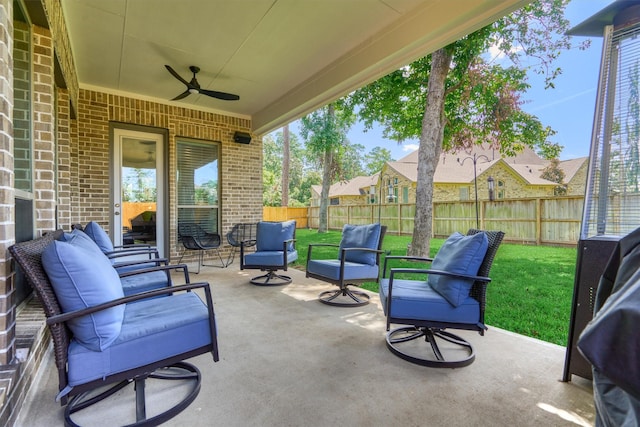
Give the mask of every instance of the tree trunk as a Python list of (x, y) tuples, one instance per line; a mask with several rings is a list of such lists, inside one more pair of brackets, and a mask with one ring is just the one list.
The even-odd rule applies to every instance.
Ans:
[(441, 152), (444, 137), (445, 117), (444, 112), (445, 90), (445, 83), (450, 67), (452, 56), (446, 49), (440, 49), (432, 53), (431, 62), (431, 68), (428, 83), (428, 90), (425, 111), (422, 122), (422, 131), (419, 146), (416, 197), (416, 210), (410, 255), (429, 257), (430, 240), (432, 236), (433, 200), (433, 188), (434, 176)]
[(320, 201), (318, 233), (325, 233), (328, 229), (328, 199), (331, 182), (331, 168), (333, 160), (333, 150), (331, 147), (327, 147), (324, 153), (323, 164), (322, 187)]
[(283, 154), (282, 177), (282, 189), (281, 206), (287, 207), (289, 203), (289, 180), (290, 158), (290, 149), (289, 130), (289, 126), (285, 125), (283, 129)]

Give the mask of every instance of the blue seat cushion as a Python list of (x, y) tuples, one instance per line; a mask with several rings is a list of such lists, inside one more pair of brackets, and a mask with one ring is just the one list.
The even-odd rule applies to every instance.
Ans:
[[(412, 319), (453, 323), (461, 323), (472, 324), (479, 323), (480, 315), (480, 309), (479, 302), (472, 297), (468, 296), (457, 307), (453, 307), (442, 295), (431, 288), (425, 281), (403, 280), (394, 279), (391, 307), (391, 317), (406, 319)], [(389, 284), (389, 279), (380, 279), (379, 293), (384, 312), (388, 317), (387, 304)]]
[(151, 363), (157, 360), (173, 356), (211, 344), (211, 334), (207, 308), (200, 298), (193, 292), (172, 295), (168, 297), (141, 301), (135, 304), (126, 304), (121, 332), (109, 347), (102, 351), (93, 351), (75, 340), (71, 341), (68, 351), (68, 377), (70, 386), (78, 385), (116, 373)]
[[(363, 264), (350, 262), (345, 261), (344, 270), (344, 276), (343, 280), (367, 279), (376, 280), (379, 274), (379, 267), (376, 265)], [(310, 260), (307, 265), (307, 272), (335, 280), (340, 280), (340, 260)]]
[[(245, 255), (244, 263), (245, 265), (268, 266), (273, 266), (275, 267), (284, 265), (284, 253), (281, 249), (280, 251), (266, 251), (250, 253)], [(298, 256), (297, 250), (287, 252), (287, 264), (297, 260)]]
[(85, 226), (84, 231), (88, 236), (94, 240), (103, 253), (112, 252), (114, 249), (112, 241), (102, 227), (98, 223), (91, 221)]
[[(381, 228), (379, 223), (364, 225), (356, 225), (344, 224), (342, 232), (342, 236), (340, 244), (340, 249), (347, 248), (364, 248), (377, 250), (379, 245)], [(374, 265), (376, 264), (376, 254), (372, 252), (354, 251), (348, 251), (344, 260), (356, 263)]]
[[(431, 269), (476, 276), (485, 256), (488, 248), (488, 240), (485, 233), (480, 233), (473, 235), (465, 236), (459, 233), (453, 233), (445, 242), (435, 256), (431, 264)], [(442, 295), (452, 306), (457, 307), (467, 299), (474, 280), (430, 274), (427, 281), (431, 288)]]
[[(42, 255), (42, 263), (51, 283), (62, 310), (66, 312), (74, 311), (101, 304), (124, 296), (119, 276), (104, 254), (93, 253), (87, 251), (81, 238), (76, 235), (66, 242), (55, 241), (45, 248)], [(118, 306), (103, 311), (71, 320), (68, 325), (76, 339), (88, 348), (97, 351), (107, 348), (119, 335), (124, 312), (124, 306)]]
[[(283, 251), (283, 242), (294, 238), (296, 222), (292, 220), (293, 221), (277, 222), (260, 222), (257, 224), (256, 235), (256, 252), (269, 251)], [(293, 250), (293, 245), (291, 242), (288, 247), (289, 251)]]
[(155, 271), (153, 272), (149, 272), (123, 277), (120, 279), (121, 281), (123, 292), (125, 296), (169, 286), (170, 282), (165, 271)]

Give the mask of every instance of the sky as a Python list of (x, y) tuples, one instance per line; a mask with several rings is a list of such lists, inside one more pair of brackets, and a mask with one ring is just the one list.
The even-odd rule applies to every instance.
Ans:
[[(555, 79), (555, 88), (545, 90), (542, 79), (534, 75), (530, 76), (531, 89), (521, 98), (525, 101), (523, 110), (538, 117), (543, 125), (549, 126), (557, 132), (550, 140), (564, 147), (560, 156), (561, 160), (588, 156), (589, 152), (602, 45), (602, 37), (592, 38), (590, 47), (585, 50), (573, 49), (569, 51), (563, 51), (556, 63), (562, 70), (562, 74)], [(402, 144), (383, 138), (381, 128), (377, 127), (365, 132), (362, 124), (357, 121), (348, 134), (348, 138), (352, 144), (362, 144), (368, 151), (377, 146), (389, 149), (393, 159), (398, 160), (418, 148), (418, 140), (406, 141)], [(565, 14), (572, 27), (587, 19), (615, 0), (571, 0), (566, 9)], [(297, 122), (291, 125), (291, 131), (297, 133)], [(587, 38), (574, 36), (576, 44)]]

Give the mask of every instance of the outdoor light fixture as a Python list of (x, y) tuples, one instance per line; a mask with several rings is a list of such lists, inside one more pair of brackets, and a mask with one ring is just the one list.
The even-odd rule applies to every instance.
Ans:
[(491, 176), (489, 176), (487, 180), (488, 184), (488, 189), (489, 201), (494, 201), (494, 178)]
[(484, 158), (486, 162), (490, 162), (489, 158), (485, 155), (478, 155), (474, 152), (473, 156), (470, 156), (463, 159), (457, 158), (457, 160), (460, 165), (463, 165), (466, 160), (471, 159), (473, 163), (474, 176), (475, 198), (476, 222), (477, 228), (480, 228), (479, 219), (478, 192), (477, 185), (477, 171), (476, 164), (479, 159)]
[(391, 203), (395, 198), (394, 190), (394, 186), (393, 182), (397, 185), (398, 179), (397, 177), (392, 181), (391, 177), (385, 174), (380, 176), (380, 180), (378, 205), (378, 222), (381, 223), (381, 206), (383, 198), (383, 183), (386, 182), (387, 184), (387, 195), (386, 197), (388, 202)]

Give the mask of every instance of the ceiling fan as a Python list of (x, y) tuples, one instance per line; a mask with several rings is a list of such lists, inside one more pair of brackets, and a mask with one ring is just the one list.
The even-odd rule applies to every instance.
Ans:
[(187, 90), (171, 100), (179, 100), (184, 98), (191, 94), (203, 94), (214, 98), (233, 101), (234, 100), (239, 100), (239, 96), (234, 94), (204, 89), (201, 88), (196, 78), (196, 74), (200, 71), (200, 68), (196, 66), (190, 66), (189, 68), (193, 74), (192, 80), (188, 82), (179, 75), (173, 68), (168, 65), (165, 65), (166, 69), (177, 79), (187, 86)]

